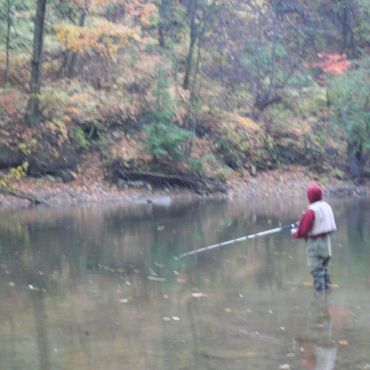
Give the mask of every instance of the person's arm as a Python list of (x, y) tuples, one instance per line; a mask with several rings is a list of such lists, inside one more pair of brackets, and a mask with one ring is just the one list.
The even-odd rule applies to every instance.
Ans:
[(309, 209), (307, 209), (302, 216), (299, 222), (299, 226), (297, 230), (291, 235), (296, 238), (307, 238), (309, 233), (311, 230), (313, 226), (315, 218), (315, 214), (313, 210)]

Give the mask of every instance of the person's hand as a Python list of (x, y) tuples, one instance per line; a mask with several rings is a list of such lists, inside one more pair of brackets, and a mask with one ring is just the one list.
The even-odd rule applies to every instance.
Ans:
[(299, 229), (295, 228), (291, 230), (291, 235), (294, 236), (294, 235), (298, 230)]

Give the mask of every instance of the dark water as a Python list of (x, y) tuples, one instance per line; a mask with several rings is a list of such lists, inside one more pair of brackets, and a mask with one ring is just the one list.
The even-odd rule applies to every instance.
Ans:
[(270, 199), (257, 204), (215, 202), (169, 208), (144, 207), (128, 209), (25, 210), (0, 214), (0, 369), (8, 370), (89, 369), (166, 369), (170, 370), (191, 369), (370, 369), (370, 200), (332, 200), (339, 228), (333, 239), (332, 278), (339, 288), (333, 288), (328, 296), (315, 297), (305, 259), (303, 242), (292, 240), (289, 234), (278, 234), (181, 260), (173, 258), (188, 250), (296, 221), (305, 203)]

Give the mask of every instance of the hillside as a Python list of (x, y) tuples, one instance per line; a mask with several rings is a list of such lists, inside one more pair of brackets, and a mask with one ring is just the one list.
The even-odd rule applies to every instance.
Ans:
[[(202, 195), (244, 188), (256, 181), (268, 183), (276, 177), (298, 177), (305, 180), (364, 183), (369, 177), (370, 128), (368, 123), (369, 71), (366, 50), (366, 35), (359, 25), (364, 24), (368, 5), (358, 2), (356, 12), (349, 13), (359, 27), (348, 25), (347, 35), (338, 24), (346, 10), (334, 7), (330, 12), (325, 1), (297, 1), (294, 8), (288, 8), (288, 2), (252, 1), (248, 5), (238, 2), (115, 0), (63, 1), (47, 4), (45, 14), (39, 13), (44, 3), (40, 0), (36, 5), (32, 2), (3, 1), (0, 15), (4, 21), (0, 30), (5, 41), (0, 50), (0, 185), (3, 192), (34, 193), (39, 189), (84, 189), (92, 194), (133, 189), (176, 191), (184, 187)], [(36, 43), (42, 41), (43, 53), (37, 55)], [(39, 25), (46, 25), (41, 35), (37, 31)], [(329, 32), (324, 30), (328, 21), (332, 26)]]

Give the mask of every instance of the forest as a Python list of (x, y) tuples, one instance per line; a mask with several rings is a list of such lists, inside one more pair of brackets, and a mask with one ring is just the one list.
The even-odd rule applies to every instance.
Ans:
[(87, 173), (102, 173), (106, 181), (134, 186), (142, 182), (157, 186), (186, 186), (200, 193), (226, 190), (228, 182), (236, 178), (247, 180), (263, 171), (296, 166), (310, 172), (360, 184), (370, 177), (370, 57), (370, 0), (39, 0), (0, 0), (0, 187), (2, 192), (16, 192), (19, 179), (46, 177), (70, 183)]

